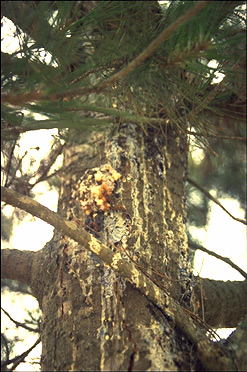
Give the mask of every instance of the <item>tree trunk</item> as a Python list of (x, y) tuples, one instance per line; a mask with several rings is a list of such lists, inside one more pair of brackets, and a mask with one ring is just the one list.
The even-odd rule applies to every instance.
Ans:
[[(144, 271), (163, 287), (167, 293), (172, 293), (177, 300), (181, 299), (185, 289), (183, 280), (187, 278), (187, 240), (185, 232), (185, 209), (184, 186), (186, 163), (185, 138), (169, 129), (166, 137), (156, 133), (151, 127), (147, 136), (137, 125), (127, 124), (121, 126), (119, 133), (113, 137), (98, 135), (93, 138), (93, 145), (71, 143), (66, 146), (64, 166), (68, 168), (61, 180), (61, 189), (59, 213), (81, 225), (116, 252), (120, 251), (125, 255), (127, 260), (133, 260), (139, 269)], [(191, 344), (185, 341), (174, 327), (154, 305), (110, 268), (105, 266), (90, 252), (65, 236), (56, 236), (56, 242), (50, 242), (45, 266), (50, 274), (46, 279), (41, 305), (43, 312), (42, 345), (42, 370), (148, 370), (168, 370), (189, 369), (194, 362)], [(111, 183), (115, 171), (119, 178)], [(109, 192), (105, 191), (107, 185), (112, 188)]]

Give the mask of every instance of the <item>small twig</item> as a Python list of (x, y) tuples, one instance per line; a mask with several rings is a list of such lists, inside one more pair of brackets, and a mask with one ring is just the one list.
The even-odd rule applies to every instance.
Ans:
[(71, 80), (70, 85), (77, 83), (81, 80), (85, 78), (91, 74), (106, 69), (117, 67), (122, 64), (123, 64), (123, 59), (121, 58), (118, 59), (105, 65), (103, 65), (93, 69), (86, 72), (82, 75), (78, 77), (72, 81)]
[(194, 250), (198, 250), (197, 249), (207, 253), (208, 254), (217, 258), (228, 264), (233, 268), (238, 271), (241, 275), (247, 279), (247, 273), (231, 261), (228, 257), (224, 257), (212, 251), (207, 249), (204, 247), (189, 240), (189, 247)]
[(41, 182), (47, 179), (47, 177), (48, 173), (52, 166), (56, 161), (59, 155), (61, 154), (65, 144), (59, 143), (57, 147), (53, 148), (52, 149), (49, 154), (49, 156), (48, 158), (41, 161), (38, 169), (36, 173), (37, 175), (40, 174), (40, 175), (33, 185), (31, 186), (33, 187), (40, 182)]
[(40, 332), (39, 328), (33, 328), (28, 326), (24, 323), (19, 322), (13, 319), (8, 312), (1, 307), (1, 309), (8, 317), (17, 327), (21, 327), (29, 331), (34, 332)]
[(14, 370), (20, 363), (24, 361), (27, 355), (40, 343), (41, 339), (41, 337), (39, 337), (35, 343), (27, 350), (21, 354), (13, 358), (8, 360), (1, 363), (1, 368), (5, 367), (9, 364), (14, 363), (11, 369), (12, 370)]
[(188, 309), (184, 308), (184, 311), (188, 313), (191, 317), (193, 319), (198, 323), (205, 329), (213, 336), (215, 340), (220, 340), (220, 337), (215, 330), (211, 329), (213, 328), (207, 324), (204, 320), (194, 313), (192, 312)]
[(210, 199), (225, 211), (229, 216), (235, 220), (244, 224), (247, 225), (247, 221), (233, 216), (221, 203), (204, 188), (189, 177), (187, 177), (187, 181), (202, 192), (203, 193)]

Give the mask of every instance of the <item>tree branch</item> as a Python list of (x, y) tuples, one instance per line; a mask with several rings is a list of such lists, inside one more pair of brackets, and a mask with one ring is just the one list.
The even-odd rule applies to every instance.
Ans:
[(181, 16), (163, 31), (150, 43), (148, 47), (144, 50), (133, 60), (126, 66), (110, 78), (104, 81), (96, 86), (84, 88), (68, 91), (67, 92), (48, 95), (48, 96), (38, 91), (34, 91), (30, 93), (14, 95), (10, 94), (2, 94), (2, 103), (9, 103), (15, 105), (19, 105), (22, 103), (33, 101), (35, 100), (38, 101), (44, 100), (51, 101), (57, 100), (65, 98), (73, 98), (77, 96), (82, 96), (87, 94), (96, 93), (98, 94), (102, 92), (106, 89), (125, 77), (139, 65), (147, 59), (148, 57), (162, 43), (177, 29), (203, 9), (207, 5), (209, 4), (209, 1), (198, 1), (194, 7)]
[(187, 181), (202, 192), (203, 193), (210, 199), (224, 210), (229, 216), (235, 220), (244, 224), (247, 225), (247, 221), (233, 216), (217, 199), (213, 196), (204, 188), (189, 177), (187, 177)]
[(1, 307), (1, 309), (6, 315), (16, 326), (17, 327), (21, 327), (31, 332), (40, 332), (39, 328), (33, 328), (28, 326), (24, 323), (19, 322), (13, 319), (8, 312)]
[(189, 240), (189, 247), (194, 250), (200, 250), (206, 253), (219, 259), (228, 264), (233, 268), (239, 272), (246, 280), (247, 278), (247, 273), (238, 266), (231, 261), (228, 257), (224, 257), (212, 251), (207, 249), (204, 247)]
[(223, 370), (233, 370), (235, 367), (232, 359), (232, 355), (228, 355), (220, 345), (210, 341), (203, 330), (196, 325), (192, 319), (182, 307), (171, 296), (167, 294), (151, 280), (136, 268), (133, 262), (129, 262), (122, 256), (121, 252), (115, 253), (108, 247), (99, 241), (88, 232), (80, 228), (75, 223), (66, 220), (62, 218), (56, 213), (43, 206), (36, 201), (28, 197), (11, 190), (1, 187), (2, 193), (2, 200), (8, 203), (24, 210), (52, 225), (91, 251), (96, 255), (106, 264), (116, 271), (136, 288), (158, 307), (165, 315), (169, 319), (173, 320), (176, 325), (180, 330), (197, 348), (197, 354), (198, 358), (207, 371)]
[(247, 280), (241, 281), (230, 281), (214, 280), (206, 278), (202, 278), (198, 277), (194, 277), (195, 283), (194, 290), (199, 307), (198, 308), (198, 314), (200, 318), (204, 314), (205, 322), (212, 327), (219, 328), (231, 328), (236, 326), (244, 315), (247, 313)]
[(11, 369), (13, 371), (20, 363), (24, 361), (27, 355), (41, 342), (41, 338), (39, 337), (35, 343), (27, 350), (21, 354), (11, 359), (5, 361), (1, 363), (1, 368), (5, 367), (9, 364), (14, 363)]
[(19, 281), (28, 284), (30, 287), (31, 281), (31, 276), (32, 272), (31, 270), (34, 260), (34, 256), (38, 254), (38, 252), (28, 251), (22, 251), (15, 249), (1, 249), (1, 278), (6, 279), (18, 280)]
[(63, 145), (60, 141), (59, 144), (57, 146), (53, 146), (50, 152), (48, 157), (42, 160), (41, 161), (38, 169), (36, 173), (36, 175), (39, 175), (38, 179), (32, 184), (32, 188), (40, 182), (41, 182), (47, 179), (47, 177), (48, 173), (53, 165), (56, 161), (59, 155), (61, 154), (64, 147), (64, 143)]

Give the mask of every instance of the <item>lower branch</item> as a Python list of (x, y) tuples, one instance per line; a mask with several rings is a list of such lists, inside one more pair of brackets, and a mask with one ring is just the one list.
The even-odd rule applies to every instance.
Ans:
[(212, 327), (231, 328), (236, 326), (244, 315), (247, 313), (247, 280), (243, 281), (229, 281), (225, 282), (223, 281), (197, 277), (196, 280), (195, 291), (196, 297), (200, 303), (199, 311), (198, 315), (208, 324)]
[(34, 257), (38, 253), (31, 251), (22, 251), (15, 249), (1, 249), (1, 279), (8, 279), (17, 280), (24, 283), (28, 284), (30, 287), (31, 281), (31, 270), (33, 265)]

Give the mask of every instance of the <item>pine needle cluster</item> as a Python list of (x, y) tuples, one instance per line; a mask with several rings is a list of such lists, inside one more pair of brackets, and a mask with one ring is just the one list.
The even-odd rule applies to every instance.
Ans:
[[(116, 128), (119, 123), (127, 120), (138, 123), (144, 130), (147, 125), (155, 126), (163, 134), (167, 125), (198, 134), (201, 142), (206, 142), (207, 135), (228, 133), (234, 136), (234, 131), (230, 130), (232, 123), (238, 124), (245, 121), (246, 83), (245, 75), (246, 49), (246, 19), (243, 1), (179, 1), (175, 0), (164, 4), (154, 1), (80, 1), (45, 1), (2, 1), (2, 20), (7, 19), (12, 21), (15, 26), (15, 39), (19, 41), (17, 49), (12, 53), (2, 52), (2, 128), (5, 138), (15, 137), (23, 131), (41, 128), (79, 128), (87, 133), (93, 130), (102, 130), (110, 126)], [(220, 73), (223, 78), (220, 83), (215, 83)], [(42, 121), (35, 114), (43, 115)]]

